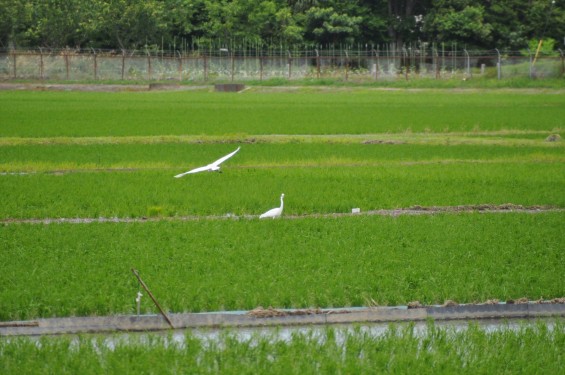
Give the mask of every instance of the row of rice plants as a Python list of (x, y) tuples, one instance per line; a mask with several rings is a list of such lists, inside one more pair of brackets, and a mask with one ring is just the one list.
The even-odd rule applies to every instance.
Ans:
[(162, 216), (211, 215), (257, 215), (278, 204), (278, 198), (281, 193), (287, 194), (284, 215), (335, 213), (346, 213), (357, 207), (363, 211), (378, 209), (404, 208), (416, 205), (431, 206), (494, 204), (546, 205), (565, 207), (565, 198), (562, 193), (565, 180), (562, 164), (530, 162), (518, 163), (493, 162), (489, 163), (415, 163), (352, 167), (264, 168), (226, 168), (224, 173), (202, 173), (174, 180), (173, 175), (187, 169), (129, 172), (86, 172), (59, 174), (0, 175), (0, 189), (3, 193), (3, 203), (0, 207), (0, 218), (113, 217), (147, 217), (149, 207), (159, 207)]
[[(135, 296), (140, 287), (130, 269), (135, 267), (168, 312), (187, 312), (252, 309), (258, 306), (288, 308), (362, 306), (373, 300), (382, 305), (399, 305), (418, 300), (426, 304), (440, 304), (449, 299), (462, 303), (479, 302), (494, 298), (504, 300), (525, 297), (532, 299), (561, 297), (565, 295), (565, 262), (562, 212), (491, 214), (472, 213), (390, 217), (374, 216), (356, 216), (332, 218), (304, 218), (292, 220), (218, 220), (124, 223), (62, 224), (12, 224), (0, 226), (0, 243), (4, 260), (0, 265), (0, 320), (34, 319), (39, 317), (100, 315), (136, 312)], [(146, 297), (142, 302), (142, 313), (157, 313), (156, 307)]]
[(275, 334), (254, 334), (247, 338), (238, 337), (236, 333), (224, 332), (212, 341), (187, 331), (181, 341), (171, 335), (116, 336), (112, 337), (88, 336), (71, 337), (13, 338), (0, 340), (0, 371), (4, 374), (39, 373), (76, 374), (130, 374), (225, 373), (229, 374), (258, 373), (280, 374), (363, 373), (477, 374), (498, 373), (534, 373), (557, 374), (562, 372), (562, 349), (565, 342), (565, 324), (558, 320), (550, 329), (544, 324), (523, 324), (519, 327), (490, 331), (472, 323), (462, 331), (429, 323), (426, 328), (418, 330), (415, 325), (391, 325), (383, 335), (374, 335), (361, 327), (352, 329), (340, 328), (327, 328), (321, 331), (309, 330), (294, 333), (284, 341)]
[[(503, 141), (498, 144), (453, 145), (421, 144), (302, 143), (272, 143), (244, 144), (240, 153), (224, 169), (260, 167), (279, 167), (283, 166), (296, 167), (319, 166), (380, 165), (397, 162), (493, 162), (525, 162), (529, 161), (558, 162), (565, 162), (565, 155), (559, 142), (551, 143), (543, 141), (544, 136), (537, 134), (538, 145), (516, 147), (511, 141), (509, 147), (505, 147)], [(236, 145), (205, 144), (159, 143), (147, 144), (29, 145), (8, 145), (0, 146), (0, 171), (13, 172), (21, 172), (108, 169), (166, 169), (182, 171), (189, 168), (204, 165), (235, 149)]]
[(202, 92), (187, 92), (100, 93), (84, 92), (0, 92), (0, 118), (4, 119), (0, 132), (1, 137), (43, 137), (64, 136), (77, 137), (94, 136), (173, 135), (280, 134), (363, 134), (412, 131), (424, 132), (518, 129), (554, 130), (563, 128), (565, 119), (564, 93), (555, 91), (552, 95), (528, 92), (498, 92), (486, 91), (477, 96), (475, 92), (448, 92), (437, 90), (426, 92), (366, 90), (320, 91), (306, 89), (288, 93), (246, 92), (234, 95)]

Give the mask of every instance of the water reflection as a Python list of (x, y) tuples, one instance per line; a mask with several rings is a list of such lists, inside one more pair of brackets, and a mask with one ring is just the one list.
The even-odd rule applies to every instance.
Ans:
[(343, 324), (329, 325), (320, 325), (248, 328), (202, 329), (188, 329), (167, 331), (102, 335), (96, 335), (98, 342), (112, 349), (130, 343), (151, 343), (157, 338), (166, 345), (173, 345), (180, 348), (184, 348), (187, 342), (195, 339), (201, 342), (205, 346), (222, 344), (227, 337), (240, 342), (257, 343), (266, 340), (272, 342), (281, 341), (290, 343), (295, 336), (303, 336), (323, 342), (327, 337), (328, 330), (333, 330), (332, 338), (339, 344), (343, 344), (348, 336), (355, 334), (377, 338), (381, 336), (395, 332), (402, 332), (409, 328), (413, 333), (414, 337), (422, 337), (429, 333), (430, 327), (454, 333), (463, 332), (471, 327), (478, 328), (486, 332), (492, 332), (508, 330), (514, 331), (543, 324), (551, 331), (555, 325), (555, 319), (514, 319), (510, 320), (492, 319), (481, 319), (483, 320), (466, 321), (462, 320), (433, 322), (428, 321), (393, 323)]

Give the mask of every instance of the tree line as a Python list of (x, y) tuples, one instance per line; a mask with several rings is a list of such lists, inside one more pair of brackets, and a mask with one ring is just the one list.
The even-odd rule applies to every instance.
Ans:
[(399, 46), (420, 41), (454, 44), (470, 49), (498, 49), (517, 50), (536, 44), (531, 42), (543, 38), (555, 44), (555, 48), (565, 43), (565, 14), (563, 7), (565, 0), (277, 0), (19, 0), (0, 0), (0, 49), (42, 47), (52, 48), (149, 49), (179, 49), (192, 46), (196, 40), (199, 46), (220, 42), (228, 46), (242, 44), (262, 47), (276, 45), (294, 46), (301, 45), (310, 46), (393, 43)]

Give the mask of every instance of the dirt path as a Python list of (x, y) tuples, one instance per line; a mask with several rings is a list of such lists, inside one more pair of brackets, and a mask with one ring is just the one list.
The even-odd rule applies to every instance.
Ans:
[[(282, 219), (319, 218), (341, 217), (367, 215), (395, 216), (406, 215), (430, 215), (442, 213), (469, 213), (473, 212), (488, 213), (505, 213), (518, 212), (536, 214), (534, 213), (553, 212), (565, 212), (565, 208), (561, 208), (549, 206), (526, 206), (511, 204), (495, 205), (484, 204), (480, 205), (440, 206), (421, 207), (423, 206), (414, 206), (407, 208), (372, 210), (355, 213), (332, 213), (296, 215), (283, 215)], [(243, 215), (225, 214), (227, 215), (187, 216), (161, 217), (142, 217), (136, 218), (122, 217), (74, 218), (31, 218), (27, 219), (11, 218), (0, 219), (0, 224), (52, 224), (63, 223), (78, 224), (101, 223), (135, 223), (148, 222), (171, 221), (175, 222), (180, 221), (219, 220), (224, 220), (257, 219), (259, 215)]]

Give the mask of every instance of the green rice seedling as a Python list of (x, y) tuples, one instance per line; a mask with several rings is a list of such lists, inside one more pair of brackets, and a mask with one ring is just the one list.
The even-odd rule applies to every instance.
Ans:
[(458, 205), (503, 204), (565, 206), (562, 192), (565, 181), (562, 164), (554, 162), (441, 162), (435, 162), (405, 162), (368, 166), (310, 166), (297, 168), (281, 167), (263, 167), (235, 168), (226, 166), (224, 173), (201, 173), (174, 180), (173, 175), (186, 169), (159, 171), (112, 171), (69, 173), (42, 173), (6, 175), (0, 176), (0, 189), (4, 194), (4, 204), (0, 206), (0, 218), (8, 219), (74, 217), (141, 217), (147, 215), (147, 207), (160, 206), (167, 216), (191, 216), (258, 215), (270, 207), (281, 193), (285, 193), (287, 200), (284, 215), (347, 213), (355, 206), (365, 210), (404, 208), (414, 206), (449, 206)]
[[(0, 242), (4, 261), (0, 265), (0, 301), (0, 320), (34, 319), (39, 317), (99, 315), (136, 312), (134, 299), (139, 287), (130, 270), (135, 268), (167, 311), (186, 312), (252, 309), (258, 306), (290, 308), (362, 306), (368, 298), (382, 305), (400, 305), (417, 300), (427, 304), (442, 304), (447, 298), (462, 303), (486, 301), (494, 298), (504, 300), (525, 297), (532, 299), (562, 297), (565, 293), (562, 276), (565, 272), (564, 239), (562, 235), (563, 213), (513, 213), (499, 214), (473, 213), (391, 217), (361, 216), (283, 220), (205, 220), (178, 222), (98, 223), (84, 224), (5, 224), (0, 227)], [(157, 313), (156, 307), (147, 299), (142, 301), (142, 313)]]
[(180, 341), (177, 336), (152, 334), (102, 337), (96, 336), (28, 338), (0, 338), (0, 371), (5, 374), (54, 372), (64, 374), (183, 373), (261, 373), (282, 374), (409, 372), (442, 374), (459, 373), (465, 374), (488, 373), (561, 373), (562, 344), (565, 339), (564, 323), (558, 319), (549, 330), (544, 323), (522, 323), (518, 328), (504, 327), (491, 331), (474, 324), (462, 329), (430, 323), (422, 331), (413, 324), (390, 326), (382, 335), (371, 333), (370, 327), (312, 329), (308, 328), (293, 334), (284, 341), (276, 333), (254, 334), (247, 338), (230, 331), (221, 332), (216, 339), (201, 338), (188, 331)]
[[(408, 143), (388, 144), (377, 136), (365, 141), (340, 141), (336, 143), (312, 142), (247, 144), (242, 146), (243, 151), (226, 165), (228, 169), (253, 168), (274, 168), (327, 167), (381, 165), (399, 163), (478, 163), (499, 162), (518, 163), (531, 161), (538, 162), (565, 162), (562, 142), (545, 142), (548, 135), (536, 133), (530, 136), (536, 137), (530, 145), (517, 145), (517, 142), (529, 141), (521, 137), (500, 136), (497, 144), (489, 144), (485, 136), (464, 137), (479, 140), (476, 144), (457, 144), (457, 135), (449, 135), (437, 140), (443, 144), (412, 144)], [(205, 164), (232, 150), (234, 146), (219, 144), (185, 144), (181, 143), (133, 144), (120, 144), (56, 145), (26, 145), (0, 146), (0, 170), (7, 172), (99, 171), (104, 170), (115, 171), (160, 170), (178, 171), (194, 166)]]
[(407, 91), (384, 91), (364, 89), (333, 92), (308, 90), (289, 93), (246, 92), (240, 95), (219, 95), (215, 93), (191, 92), (95, 93), (75, 92), (0, 92), (0, 99), (4, 105), (0, 108), (0, 118), (9, 119), (0, 130), (1, 137), (58, 137), (191, 135), (270, 134), (356, 134), (423, 132), (427, 129), (438, 132), (446, 128), (456, 131), (518, 129), (550, 130), (563, 128), (565, 115), (563, 92), (546, 95), (542, 92), (507, 92), (503, 91), (463, 92), (428, 91), (424, 93)]

